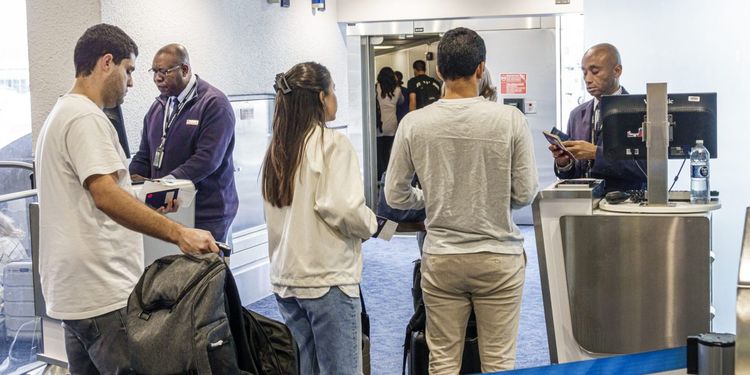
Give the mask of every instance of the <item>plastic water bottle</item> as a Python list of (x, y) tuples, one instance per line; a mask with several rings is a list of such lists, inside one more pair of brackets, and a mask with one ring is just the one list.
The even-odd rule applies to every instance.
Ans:
[(708, 151), (704, 146), (702, 140), (697, 140), (696, 145), (692, 148), (690, 153), (691, 175), (691, 184), (690, 199), (692, 204), (705, 204), (709, 202), (709, 160), (710, 156)]

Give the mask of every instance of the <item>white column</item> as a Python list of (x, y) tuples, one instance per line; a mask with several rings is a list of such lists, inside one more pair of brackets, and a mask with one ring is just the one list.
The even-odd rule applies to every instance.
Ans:
[(62, 2), (50, 0), (27, 0), (27, 25), (32, 134), (34, 148), (40, 130), (46, 117), (54, 105), (58, 97), (68, 91), (72, 86), (75, 75), (73, 60), (74, 47), (78, 39), (87, 28), (101, 22), (101, 5), (99, 0), (79, 0)]

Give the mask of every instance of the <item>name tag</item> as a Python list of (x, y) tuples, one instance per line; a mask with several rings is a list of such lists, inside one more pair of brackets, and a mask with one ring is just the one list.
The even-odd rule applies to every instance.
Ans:
[(187, 119), (186, 121), (186, 125), (192, 126), (196, 126), (199, 125), (199, 120), (195, 119)]

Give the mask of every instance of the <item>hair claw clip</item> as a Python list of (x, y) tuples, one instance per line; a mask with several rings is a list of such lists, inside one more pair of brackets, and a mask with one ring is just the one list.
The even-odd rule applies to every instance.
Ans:
[(284, 73), (280, 73), (276, 75), (275, 79), (275, 83), (273, 86), (275, 91), (281, 91), (283, 95), (289, 94), (292, 90), (287, 81)]

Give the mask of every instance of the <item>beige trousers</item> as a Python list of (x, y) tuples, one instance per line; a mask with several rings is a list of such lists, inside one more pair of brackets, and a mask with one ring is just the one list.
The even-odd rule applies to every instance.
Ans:
[(423, 297), (426, 309), (426, 335), (430, 353), (429, 374), (458, 374), (460, 370), (467, 322), (473, 305), (476, 318), (482, 372), (494, 372), (514, 368), (516, 343), (523, 286), (525, 278), (525, 254), (512, 255), (483, 252), (468, 254), (442, 255), (423, 254), (421, 270)]

